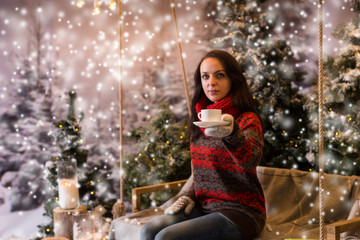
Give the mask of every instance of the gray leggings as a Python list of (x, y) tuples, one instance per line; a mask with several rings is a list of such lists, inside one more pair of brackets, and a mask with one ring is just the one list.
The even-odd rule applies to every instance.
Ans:
[(238, 226), (227, 217), (220, 213), (205, 213), (195, 208), (189, 215), (185, 215), (183, 211), (175, 215), (166, 215), (159, 217), (148, 223), (141, 229), (141, 240), (243, 240), (242, 234)]

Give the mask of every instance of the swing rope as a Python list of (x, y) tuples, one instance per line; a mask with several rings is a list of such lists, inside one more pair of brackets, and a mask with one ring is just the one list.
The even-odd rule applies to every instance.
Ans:
[(323, 194), (324, 190), (323, 187), (323, 183), (324, 175), (323, 177), (324, 167), (324, 143), (323, 114), (324, 104), (323, 87), (324, 83), (323, 74), (323, 0), (318, 0), (319, 5), (318, 6), (318, 29), (319, 27), (318, 38), (319, 47), (318, 56), (319, 59), (318, 64), (318, 90), (319, 100), (318, 104), (319, 114), (319, 120), (318, 124), (319, 132), (319, 224), (320, 240), (324, 240), (324, 203)]
[[(189, 119), (191, 119), (191, 111), (189, 93), (188, 86), (186, 77), (186, 73), (184, 63), (182, 52), (181, 41), (179, 35), (178, 27), (175, 9), (175, 5), (173, 0), (170, 0), (170, 4), (172, 11), (173, 19), (175, 27), (177, 40), (178, 44), (179, 55), (180, 57), (182, 68), (183, 79), (186, 96), (187, 104), (189, 115)], [(191, 173), (193, 173), (193, 167), (191, 163)]]
[(121, 0), (118, 0), (119, 33), (119, 89), (119, 114), (120, 126), (119, 130), (120, 142), (120, 164), (119, 168), (120, 174), (120, 201), (117, 201), (114, 205), (112, 209), (113, 218), (115, 219), (117, 218), (125, 215), (124, 194), (123, 163), (123, 90), (122, 81), (123, 71), (122, 67), (123, 63), (123, 58), (122, 51), (123, 53), (122, 34), (122, 26), (123, 22), (122, 17), (122, 4)]
[[(123, 36), (122, 29), (122, 23), (123, 25), (122, 16), (122, 9), (121, 0), (118, 0), (118, 6), (119, 28), (119, 68), (120, 72), (119, 93), (120, 102), (119, 103), (119, 110), (120, 128), (119, 132), (120, 138), (120, 164), (119, 168), (120, 172), (120, 201), (115, 203), (112, 209), (113, 218), (115, 219), (125, 215), (124, 196), (124, 183), (123, 172), (124, 174), (123, 167), (123, 113), (122, 115), (123, 109), (123, 93), (122, 80), (123, 72), (122, 68), (123, 62), (123, 57), (122, 53), (123, 51), (122, 34)], [(180, 58), (182, 69), (183, 78), (189, 114), (191, 117), (190, 101), (188, 87), (186, 78), (186, 74), (182, 52), (181, 42), (180, 40), (177, 22), (174, 2), (171, 0), (171, 5), (174, 23), (176, 31), (176, 35), (177, 39)]]
[(183, 80), (186, 94), (187, 104), (189, 115), (190, 118), (191, 116), (191, 114), (190, 101), (188, 87), (186, 78), (186, 74), (185, 70), (183, 57), (182, 53), (181, 42), (179, 35), (177, 20), (176, 18), (175, 5), (173, 0), (171, 0), (171, 6), (174, 23), (175, 27), (177, 40), (179, 53), (182, 67)]

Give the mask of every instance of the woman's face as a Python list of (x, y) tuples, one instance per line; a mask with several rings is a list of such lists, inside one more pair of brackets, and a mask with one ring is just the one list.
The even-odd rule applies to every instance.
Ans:
[(226, 73), (224, 68), (219, 60), (215, 58), (211, 57), (207, 58), (201, 63), (200, 68), (201, 81), (203, 90), (207, 98), (214, 103), (219, 101), (224, 98), (229, 94), (231, 87), (231, 81), (228, 77)]

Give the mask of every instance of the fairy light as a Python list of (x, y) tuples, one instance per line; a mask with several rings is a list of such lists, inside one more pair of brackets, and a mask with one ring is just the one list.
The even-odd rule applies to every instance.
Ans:
[(99, 1), (98, 0), (94, 0), (94, 2), (93, 15), (99, 15), (100, 14), (100, 10)]
[(84, 5), (84, 0), (78, 0), (76, 4), (76, 5), (78, 8), (82, 8)]
[[(101, 13), (99, 0), (94, 0), (94, 4), (93, 11), (92, 10), (93, 15), (99, 15)], [(116, 10), (117, 5), (116, 0), (110, 0), (108, 4), (108, 8), (112, 11)], [(85, 4), (85, 0), (79, 0), (76, 2), (76, 6), (79, 8), (82, 8)]]
[(116, 8), (116, 1), (115, 0), (111, 0), (108, 6), (110, 10), (114, 11)]
[(93, 15), (99, 15), (100, 13), (100, 8), (97, 6), (98, 7), (94, 7), (93, 11)]

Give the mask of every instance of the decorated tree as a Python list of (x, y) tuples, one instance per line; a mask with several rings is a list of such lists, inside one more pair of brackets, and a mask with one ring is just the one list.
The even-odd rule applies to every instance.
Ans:
[(312, 166), (306, 158), (306, 140), (308, 135), (307, 126), (307, 113), (304, 108), (305, 99), (296, 86), (304, 79), (304, 72), (298, 71), (293, 67), (294, 54), (285, 40), (275, 39), (272, 35), (277, 19), (275, 15), (267, 16), (262, 10), (260, 5), (266, 1), (250, 1), (246, 0), (234, 1), (226, 0), (219, 2), (217, 7), (218, 13), (215, 20), (224, 30), (225, 36), (218, 36), (211, 41), (213, 47), (231, 49), (231, 51), (242, 67), (252, 92), (254, 100), (263, 121), (264, 137), (265, 144), (262, 165), (275, 167), (292, 168), (307, 170)]
[[(359, 28), (360, 22), (360, 6), (357, 1), (353, 1), (352, 5), (357, 12), (357, 16), (348, 23), (342, 24), (338, 26), (333, 35), (337, 38), (347, 43), (343, 47), (339, 49), (334, 57), (329, 56), (324, 63), (324, 133), (324, 146), (325, 172), (347, 175), (360, 174), (359, 163), (360, 165), (360, 141), (359, 137), (360, 131), (360, 97), (359, 93), (360, 85), (360, 32)], [(318, 100), (316, 95), (313, 95), (307, 105), (308, 110), (312, 113), (310, 117), (310, 128), (317, 129), (318, 119), (318, 111), (317, 106)], [(317, 150), (318, 133), (312, 135), (309, 142), (312, 152), (311, 158), (315, 158)]]
[[(49, 196), (44, 203), (45, 212), (44, 215), (53, 219), (53, 209), (58, 206), (58, 198), (57, 161), (69, 161), (76, 160), (77, 164), (77, 168), (79, 188), (79, 194), (80, 204), (87, 206), (89, 211), (100, 204), (108, 210), (109, 217), (111, 209), (116, 200), (111, 195), (113, 192), (112, 188), (111, 167), (108, 161), (104, 158), (96, 158), (96, 162), (88, 160), (88, 150), (83, 148), (82, 130), (80, 124), (84, 116), (82, 112), (77, 118), (75, 111), (76, 92), (70, 90), (69, 95), (68, 110), (67, 117), (54, 123), (56, 130), (56, 144), (60, 150), (59, 154), (50, 158), (46, 165), (48, 170)], [(52, 221), (47, 225), (42, 225), (38, 226), (41, 233), (50, 236), (54, 234), (53, 222)]]
[[(125, 186), (126, 196), (131, 200), (131, 189), (136, 187), (157, 184), (185, 179), (190, 176), (191, 168), (189, 146), (189, 133), (186, 121), (177, 122), (172, 111), (169, 108), (169, 104), (164, 103), (160, 105), (159, 112), (156, 117), (152, 117), (147, 125), (132, 131), (129, 140), (136, 143), (137, 149), (136, 153), (125, 156)], [(147, 208), (151, 205), (157, 205), (168, 199), (170, 193), (166, 192), (162, 193), (152, 194), (151, 198), (143, 197), (142, 202)]]

